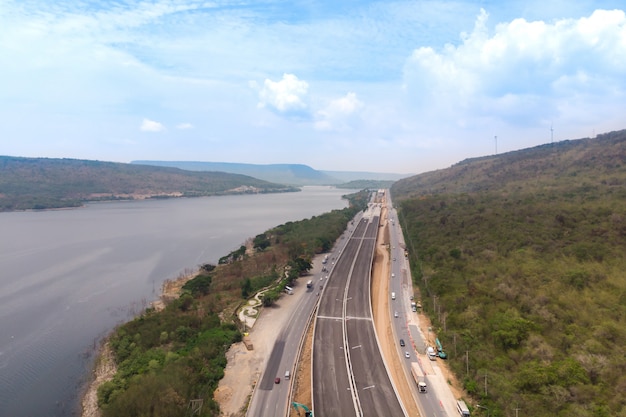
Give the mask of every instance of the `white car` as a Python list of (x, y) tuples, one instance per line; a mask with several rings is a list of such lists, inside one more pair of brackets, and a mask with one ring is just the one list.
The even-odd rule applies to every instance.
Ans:
[(397, 311), (394, 312), (394, 317), (397, 318), (399, 317), (399, 315)]
[(391, 276), (393, 279), (395, 277), (395, 273), (392, 273)]
[(410, 358), (410, 353), (407, 351), (405, 351), (405, 356), (406, 358)]

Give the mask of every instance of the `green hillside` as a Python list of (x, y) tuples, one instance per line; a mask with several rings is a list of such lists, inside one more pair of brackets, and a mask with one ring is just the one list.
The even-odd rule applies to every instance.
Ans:
[(214, 172), (192, 172), (174, 168), (133, 165), (121, 163), (68, 159), (28, 158), (0, 156), (0, 211), (70, 207), (80, 206), (84, 201), (178, 197), (187, 197), (243, 193), (297, 191), (294, 188), (268, 182), (243, 175)]
[[(506, 154), (464, 161), (448, 169), (419, 175), (395, 183), (392, 192), (404, 230), (415, 282), (419, 286), (425, 310), (431, 317), (446, 351), (451, 366), (471, 396), (470, 403), (488, 408), (491, 416), (515, 416), (517, 407), (520, 415), (540, 417), (557, 416), (626, 416), (626, 207), (626, 130), (587, 139), (561, 142)], [(476, 407), (471, 415), (488, 415), (485, 409)]]

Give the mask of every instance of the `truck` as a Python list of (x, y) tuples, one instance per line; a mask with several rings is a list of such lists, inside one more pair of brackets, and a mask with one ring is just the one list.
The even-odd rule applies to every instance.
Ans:
[(328, 261), (328, 255), (325, 255), (324, 260), (323, 258), (322, 264), (326, 264)]
[(457, 410), (462, 417), (470, 417), (470, 413), (468, 408), (464, 401), (460, 400), (456, 403), (457, 406)]
[(307, 289), (312, 289), (313, 285), (313, 284), (312, 280), (309, 280), (306, 285), (307, 287)]
[(412, 301), (411, 304), (411, 308), (413, 312), (417, 312), (417, 305), (415, 301)]
[(422, 393), (426, 393), (427, 391), (427, 386), (425, 380), (424, 375), (421, 368), (417, 362), (412, 362), (411, 365), (411, 371), (414, 379), (417, 384), (418, 388), (418, 392)]
[(435, 361), (437, 356), (435, 349), (431, 346), (428, 346), (427, 349), (427, 354), (428, 358), (432, 361)]

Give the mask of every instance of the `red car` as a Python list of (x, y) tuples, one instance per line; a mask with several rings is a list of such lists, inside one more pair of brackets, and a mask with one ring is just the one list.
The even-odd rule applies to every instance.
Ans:
[(274, 384), (279, 384), (280, 382), (280, 377), (276, 377), (274, 382), (276, 383)]

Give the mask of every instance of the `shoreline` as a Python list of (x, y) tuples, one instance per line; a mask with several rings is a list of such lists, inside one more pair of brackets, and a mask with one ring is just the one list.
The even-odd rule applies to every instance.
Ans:
[[(104, 383), (112, 380), (117, 370), (112, 351), (109, 344), (109, 339), (114, 329), (101, 339), (89, 380), (80, 396), (81, 417), (100, 417), (101, 413), (98, 404), (97, 392), (99, 387)], [(165, 306), (167, 301), (174, 299), (179, 295), (183, 285), (199, 273), (199, 270), (186, 270), (177, 277), (178, 278), (165, 280), (162, 285), (160, 297), (149, 304), (151, 307), (158, 311), (162, 310)]]

